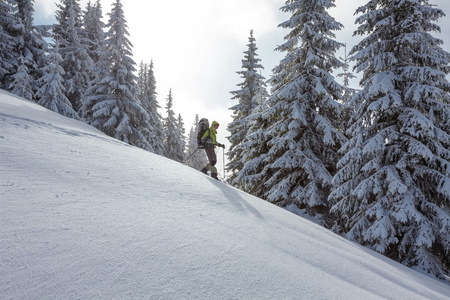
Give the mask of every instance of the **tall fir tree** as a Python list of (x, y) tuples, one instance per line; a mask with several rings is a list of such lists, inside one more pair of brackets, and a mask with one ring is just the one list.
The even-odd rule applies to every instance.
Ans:
[(92, 76), (92, 67), (94, 63), (92, 59), (89, 55), (89, 42), (87, 41), (82, 20), (82, 15), (79, 0), (61, 0), (57, 5), (56, 18), (57, 24), (54, 25), (53, 38), (59, 45), (59, 52), (63, 59), (62, 66), (65, 72), (63, 76), (66, 93), (66, 97), (70, 100), (74, 109), (78, 111), (82, 104), (81, 98), (88, 87)]
[[(112, 63), (110, 59), (111, 55), (107, 48), (106, 41), (107, 36), (105, 31), (107, 25), (102, 21), (103, 15), (101, 4), (98, 0), (94, 5), (88, 4), (84, 18), (84, 25), (86, 29), (86, 33), (90, 44), (90, 53), (94, 62), (92, 69), (92, 76), (87, 89), (82, 95), (81, 106), (79, 112), (85, 122), (101, 130), (109, 116), (97, 107), (105, 104), (99, 104), (109, 99), (110, 87), (109, 83), (111, 79), (110, 74)], [(95, 110), (99, 112), (94, 116)]]
[(177, 157), (176, 161), (183, 162), (186, 155), (187, 144), (186, 143), (186, 136), (185, 134), (186, 132), (183, 119), (181, 115), (180, 113), (178, 116), (177, 122), (178, 138), (176, 150), (177, 150)]
[(77, 119), (79, 115), (74, 111), (70, 102), (65, 95), (65, 89), (63, 83), (63, 77), (64, 71), (60, 65), (63, 59), (58, 52), (58, 45), (55, 49), (48, 54), (48, 64), (43, 70), (45, 75), (40, 79), (40, 84), (41, 88), (37, 91), (38, 100), (38, 104), (62, 115)]
[(12, 93), (28, 100), (34, 100), (34, 94), (32, 86), (34, 85), (34, 79), (29, 75), (29, 71), (25, 63), (24, 64), (25, 58), (21, 57), (22, 62), (18, 69), (16, 73), (12, 76), (14, 80), (10, 87)]
[(351, 50), (352, 59), (356, 61), (356, 70), (363, 72), (361, 83), (362, 90), (352, 97), (350, 103), (355, 109), (348, 132), (352, 137), (340, 150), (345, 156), (338, 162), (339, 171), (334, 178), (335, 189), (329, 198), (334, 204), (332, 211), (338, 216), (335, 230), (344, 233), (347, 238), (368, 246), (405, 265), (421, 269), (441, 278), (449, 274), (450, 260), (450, 96), (450, 85), (446, 78), (449, 73), (449, 54), (441, 48), (443, 41), (433, 37), (429, 32), (439, 32), (440, 28), (435, 22), (445, 14), (439, 9), (431, 6), (429, 1), (399, 0), (391, 1), (373, 0), (357, 9), (359, 26), (355, 33), (366, 37)]
[(182, 162), (184, 158), (184, 152), (180, 153), (181, 149), (180, 144), (181, 146), (183, 136), (181, 133), (180, 123), (175, 116), (173, 109), (173, 99), (172, 90), (170, 90), (166, 100), (166, 108), (165, 106), (167, 116), (164, 121), (165, 135), (165, 152), (164, 154), (166, 157), (179, 162)]
[(17, 51), (17, 46), (19, 42), (19, 33), (18, 29), (20, 26), (18, 21), (14, 13), (17, 4), (15, 0), (0, 0), (0, 88), (8, 89), (13, 81), (12, 75), (15, 74), (20, 64), (19, 59), (21, 55)]
[(147, 97), (147, 92), (146, 85), (148, 80), (147, 77), (148, 65), (142, 61), (141, 62), (139, 66), (137, 83), (139, 91), (139, 104), (143, 105), (144, 99), (148, 98)]
[[(147, 90), (145, 85), (147, 82), (147, 65), (141, 62), (139, 69), (137, 80), (138, 95), (137, 99), (138, 101), (137, 103), (143, 107), (146, 111), (147, 115), (149, 115), (149, 113), (144, 106), (143, 103), (145, 103), (147, 99)], [(152, 129), (148, 121), (150, 119), (148, 118), (138, 120), (137, 124), (137, 129), (140, 131), (147, 141), (149, 141), (153, 134)], [(154, 153), (155, 151), (153, 147), (149, 143), (149, 151)]]
[(267, 116), (266, 112), (269, 108), (267, 101), (264, 97), (260, 97), (258, 101), (259, 105), (253, 110), (251, 115), (247, 119), (248, 128), (244, 142), (237, 146), (241, 151), (242, 159), (245, 163), (243, 167), (237, 175), (235, 181), (239, 188), (258, 197), (265, 199), (265, 192), (267, 188), (265, 185), (266, 176), (269, 176), (264, 171), (265, 167), (269, 164), (267, 159), (270, 148), (269, 142), (272, 138), (267, 132), (272, 120), (264, 117)]
[[(18, 29), (19, 38), (18, 41), (17, 49), (20, 59), (20, 66), (18, 72), (22, 73), (26, 70), (29, 81), (26, 85), (30, 85), (33, 98), (28, 100), (34, 100), (34, 95), (39, 88), (38, 84), (40, 78), (44, 75), (42, 71), (43, 67), (47, 64), (47, 59), (48, 45), (45, 39), (49, 34), (47, 31), (45, 26), (34, 26), (34, 0), (15, 0), (17, 4), (15, 12), (16, 18), (19, 24)], [(15, 78), (20, 75), (13, 75)], [(24, 79), (23, 75), (20, 76)]]
[(348, 103), (351, 97), (356, 91), (350, 87), (350, 79), (356, 78), (356, 76), (348, 69), (350, 69), (350, 65), (349, 64), (350, 60), (347, 53), (347, 46), (348, 45), (344, 44), (344, 58), (340, 57), (341, 61), (344, 63), (342, 67), (343, 72), (336, 75), (339, 77), (342, 77), (343, 79), (344, 92), (343, 94), (342, 101), (346, 104)]
[(248, 122), (247, 118), (258, 105), (257, 101), (259, 97), (263, 97), (267, 98), (268, 94), (266, 88), (265, 78), (260, 74), (260, 70), (264, 68), (260, 63), (257, 52), (256, 41), (253, 35), (253, 30), (251, 30), (249, 39), (248, 48), (244, 53), (244, 58), (242, 61), (242, 71), (237, 72), (243, 78), (243, 82), (237, 85), (241, 88), (231, 92), (233, 95), (233, 100), (237, 100), (239, 103), (230, 108), (233, 112), (232, 116), (233, 120), (228, 126), (228, 130), (231, 134), (227, 138), (231, 144), (228, 154), (227, 170), (230, 174), (228, 179), (230, 183), (236, 186), (240, 185), (236, 179), (238, 173), (243, 167), (245, 163), (242, 158), (242, 147), (238, 146), (243, 143), (247, 133), (248, 127)]
[(151, 61), (150, 65), (145, 64), (142, 62), (140, 66), (138, 84), (140, 91), (139, 97), (142, 107), (146, 110), (149, 117), (145, 136), (153, 149), (153, 152), (160, 155), (164, 155), (164, 144), (165, 134), (161, 116), (158, 110), (160, 107), (157, 100), (156, 83), (154, 72), (153, 61)]
[(148, 120), (148, 115), (144, 108), (138, 103), (138, 96), (137, 78), (135, 74), (135, 63), (132, 58), (132, 46), (128, 39), (128, 32), (122, 4), (120, 0), (116, 0), (112, 5), (112, 9), (109, 15), (107, 38), (105, 43), (105, 47), (101, 54), (100, 63), (100, 69), (104, 70), (107, 74), (105, 78), (96, 77), (96, 81), (94, 86), (88, 90), (89, 95), (84, 100), (82, 110), (84, 115), (89, 116), (89, 123), (101, 130), (110, 136), (135, 146), (151, 151), (152, 149), (145, 137), (139, 130), (140, 124)]
[(330, 73), (343, 65), (334, 55), (342, 44), (335, 41), (333, 32), (341, 29), (342, 25), (328, 14), (327, 9), (334, 7), (334, 0), (288, 0), (281, 10), (292, 14), (291, 18), (279, 26), (291, 30), (285, 38), (286, 42), (276, 49), (287, 54), (275, 68), (271, 82), (273, 86), (272, 94), (268, 101), (269, 108), (263, 117), (271, 123), (264, 135), (272, 137), (268, 142), (270, 147), (265, 159), (271, 163), (263, 168), (266, 189), (265, 196), (267, 200), (283, 207), (294, 205), (312, 215), (324, 214), (323, 222), (329, 223), (327, 214), (329, 207), (327, 198), (331, 190), (332, 177), (335, 171), (335, 165), (339, 158), (337, 151), (346, 140), (345, 136), (337, 129), (341, 107), (337, 100), (341, 98), (342, 87)]
[(104, 31), (106, 25), (103, 21), (103, 14), (101, 5), (100, 0), (98, 0), (93, 4), (89, 1), (83, 16), (83, 24), (85, 35), (86, 40), (87, 40), (89, 55), (92, 58), (94, 65), (100, 61), (101, 57), (101, 52), (104, 48), (105, 41), (106, 35)]
[(353, 113), (352, 108), (349, 104), (350, 99), (356, 92), (356, 90), (350, 87), (350, 79), (357, 78), (350, 70), (350, 59), (347, 53), (347, 46), (345, 43), (344, 47), (345, 51), (344, 52), (344, 58), (340, 57), (341, 61), (344, 63), (342, 67), (343, 72), (336, 75), (343, 78), (343, 82), (344, 90), (342, 98), (343, 106), (343, 112), (341, 115), (341, 124), (340, 129), (345, 133), (349, 125), (349, 121), (352, 113)]

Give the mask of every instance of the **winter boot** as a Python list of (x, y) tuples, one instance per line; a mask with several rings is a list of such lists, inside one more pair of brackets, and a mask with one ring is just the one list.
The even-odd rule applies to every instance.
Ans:
[(201, 172), (205, 174), (207, 174), (208, 170), (205, 166), (202, 170), (201, 168)]
[(219, 180), (218, 176), (217, 178), (217, 173), (211, 173), (211, 177), (217, 180)]

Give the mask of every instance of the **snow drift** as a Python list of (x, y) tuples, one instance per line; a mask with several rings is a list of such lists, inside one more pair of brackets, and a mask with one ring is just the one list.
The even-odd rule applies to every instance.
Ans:
[(208, 177), (193, 169), (113, 139), (81, 122), (64, 117), (0, 90), (0, 299), (283, 299), (450, 299), (450, 286), (394, 262), (376, 253), (340, 237), (305, 219)]

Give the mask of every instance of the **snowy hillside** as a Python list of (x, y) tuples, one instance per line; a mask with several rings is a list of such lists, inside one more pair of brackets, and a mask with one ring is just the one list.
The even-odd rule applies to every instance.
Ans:
[(0, 90), (0, 299), (450, 299), (450, 286), (407, 268), (363, 247), (342, 238), (307, 220), (210, 178), (188, 167), (115, 140), (80, 122), (61, 116)]

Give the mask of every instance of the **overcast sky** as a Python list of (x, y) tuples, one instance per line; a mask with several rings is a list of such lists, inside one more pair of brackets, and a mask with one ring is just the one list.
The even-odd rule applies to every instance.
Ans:
[[(286, 31), (277, 25), (290, 18), (289, 14), (280, 12), (279, 8), (284, 5), (285, 0), (190, 0), (152, 1), (122, 0), (130, 35), (129, 38), (134, 47), (133, 54), (137, 67), (141, 61), (149, 63), (153, 59), (159, 103), (164, 110), (168, 89), (172, 89), (175, 114), (181, 113), (188, 134), (196, 113), (203, 117), (218, 121), (221, 125), (218, 138), (219, 142), (225, 142), (225, 129), (231, 118), (228, 108), (235, 104), (231, 99), (230, 91), (238, 89), (236, 85), (243, 81), (236, 72), (242, 70), (242, 62), (247, 46), (250, 30), (254, 30), (258, 54), (265, 69), (262, 74), (269, 80), (273, 69), (284, 55), (273, 50), (283, 42)], [(354, 13), (357, 7), (365, 4), (369, 0), (336, 0), (336, 8), (329, 12), (334, 18), (345, 26), (344, 30), (336, 33), (338, 41), (348, 44), (348, 50), (357, 43), (359, 37), (351, 37), (355, 28), (354, 22), (355, 18)], [(53, 24), (57, 0), (35, 0), (35, 24)], [(450, 52), (450, 22), (448, 16), (438, 21), (443, 33), (433, 35), (444, 40), (444, 49)], [(450, 0), (431, 0), (448, 15), (450, 15)], [(113, 0), (101, 0), (105, 22)], [(82, 0), (81, 5), (84, 10), (88, 0)], [(343, 49), (338, 55), (343, 57)]]

